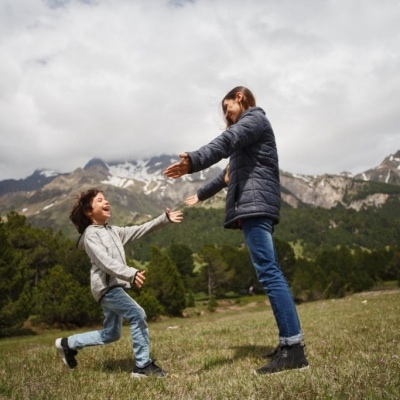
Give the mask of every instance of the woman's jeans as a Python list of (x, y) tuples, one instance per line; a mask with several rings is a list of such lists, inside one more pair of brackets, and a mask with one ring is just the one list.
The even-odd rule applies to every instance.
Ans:
[(121, 335), (122, 323), (123, 317), (129, 322), (132, 345), (136, 366), (142, 368), (149, 364), (151, 360), (149, 356), (150, 351), (149, 344), (149, 335), (146, 320), (146, 315), (142, 307), (138, 304), (120, 287), (116, 287), (111, 289), (105, 294), (100, 302), (105, 317), (102, 330), (73, 335), (68, 337), (68, 344), (70, 348), (78, 350), (85, 347), (90, 346), (102, 345), (113, 342), (119, 339)]
[(302, 342), (302, 334), (300, 324), (294, 302), (287, 282), (279, 266), (273, 241), (273, 221), (267, 218), (249, 218), (241, 220), (242, 227), (246, 243), (259, 281), (262, 285), (269, 299), (279, 330), (279, 339), (281, 345), (292, 345)]

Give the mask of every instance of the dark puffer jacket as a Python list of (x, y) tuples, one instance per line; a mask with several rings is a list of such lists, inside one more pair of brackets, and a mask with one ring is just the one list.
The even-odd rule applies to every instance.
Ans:
[[(233, 229), (241, 227), (238, 220), (253, 217), (267, 217), (278, 223), (280, 206), (280, 190), (278, 158), (274, 134), (271, 126), (262, 109), (258, 107), (252, 107), (242, 113), (237, 123), (233, 125), (208, 144), (196, 151), (187, 153), (191, 161), (192, 173), (204, 170), (224, 158), (230, 157), (229, 163), (230, 169), (228, 191), (226, 201), (226, 213), (224, 227)], [(203, 187), (199, 189), (197, 193), (199, 200), (204, 200), (214, 195), (226, 185), (224, 181), (224, 171), (222, 173)]]

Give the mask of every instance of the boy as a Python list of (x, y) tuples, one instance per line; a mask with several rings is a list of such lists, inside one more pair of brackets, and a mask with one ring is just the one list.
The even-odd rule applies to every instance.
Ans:
[(134, 379), (153, 375), (161, 377), (167, 376), (165, 372), (151, 360), (148, 329), (146, 321), (146, 314), (142, 307), (126, 293), (125, 289), (129, 289), (133, 283), (137, 288), (141, 288), (146, 278), (145, 271), (140, 271), (127, 265), (125, 255), (124, 244), (140, 238), (170, 223), (180, 223), (184, 217), (182, 212), (169, 210), (152, 220), (139, 226), (120, 227), (107, 225), (106, 221), (111, 217), (111, 208), (102, 191), (97, 189), (89, 189), (81, 194), (73, 207), (70, 218), (81, 235), (77, 247), (85, 250), (91, 260), (91, 288), (93, 296), (101, 304), (105, 318), (102, 330), (88, 332), (57, 339), (55, 345), (65, 364), (71, 368), (75, 368), (78, 364), (75, 357), (80, 349), (89, 346), (103, 345), (117, 340), (121, 337), (122, 321), (123, 317), (129, 322), (135, 366), (131, 375)]

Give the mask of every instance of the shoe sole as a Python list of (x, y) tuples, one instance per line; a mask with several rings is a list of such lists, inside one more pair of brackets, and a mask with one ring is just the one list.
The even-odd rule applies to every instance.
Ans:
[(131, 374), (131, 378), (139, 379), (144, 378), (148, 378), (148, 376), (146, 375), (132, 372)]
[(61, 344), (61, 338), (57, 338), (55, 342), (55, 346), (62, 359), (62, 360), (66, 366), (67, 366), (71, 369), (73, 369), (77, 366), (72, 367), (69, 365), (66, 359), (65, 353), (63, 348)]
[(164, 378), (168, 375), (160, 375), (154, 374), (146, 375), (138, 373), (131, 372), (131, 378), (139, 379), (144, 378), (154, 377), (159, 378)]
[(65, 355), (64, 351), (61, 344), (61, 338), (55, 340), (55, 346), (64, 363), (64, 364), (68, 366), (68, 364)]
[(257, 370), (253, 370), (254, 374), (259, 375), (257, 376), (274, 375), (281, 374), (283, 373), (296, 371), (303, 372), (309, 369), (311, 367), (308, 365), (306, 366), (305, 366), (297, 368), (284, 369), (279, 371), (274, 372), (270, 372), (262, 373), (257, 372)]

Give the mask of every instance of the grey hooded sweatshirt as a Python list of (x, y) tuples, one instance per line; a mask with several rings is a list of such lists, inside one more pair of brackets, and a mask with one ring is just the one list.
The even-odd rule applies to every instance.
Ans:
[(124, 245), (157, 230), (170, 222), (166, 214), (165, 213), (148, 222), (138, 226), (121, 227), (107, 225), (89, 225), (79, 239), (77, 247), (85, 250), (89, 257), (92, 265), (91, 270), (91, 290), (94, 297), (99, 302), (109, 289), (116, 287), (121, 287), (129, 290), (138, 270), (127, 265), (125, 256)]

